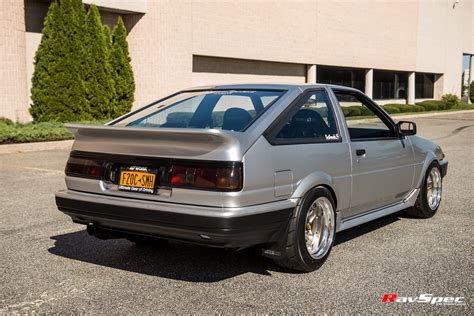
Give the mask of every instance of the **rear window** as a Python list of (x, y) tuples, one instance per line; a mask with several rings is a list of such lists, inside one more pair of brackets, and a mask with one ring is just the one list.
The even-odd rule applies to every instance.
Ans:
[(218, 129), (238, 131), (242, 131), (248, 126), (267, 108), (283, 95), (284, 91), (260, 90), (251, 90), (247, 91), (235, 90), (221, 90), (219, 91), (209, 91), (189, 92), (181, 93), (144, 109), (127, 118), (124, 122), (127, 126), (150, 128), (187, 128)]

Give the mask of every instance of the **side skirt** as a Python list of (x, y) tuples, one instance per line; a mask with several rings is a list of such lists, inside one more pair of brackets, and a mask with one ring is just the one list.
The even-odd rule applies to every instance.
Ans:
[(345, 219), (340, 222), (336, 231), (339, 232), (362, 224), (379, 218), (387, 215), (392, 214), (407, 208), (414, 206), (420, 190), (418, 188), (411, 191), (405, 198), (402, 202), (384, 207), (379, 209), (374, 210), (361, 214)]

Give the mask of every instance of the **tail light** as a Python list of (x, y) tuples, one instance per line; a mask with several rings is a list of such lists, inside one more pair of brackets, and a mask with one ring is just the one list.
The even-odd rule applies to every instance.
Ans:
[(174, 187), (209, 190), (224, 191), (240, 191), (243, 186), (243, 168), (241, 162), (228, 162), (204, 163), (192, 161), (182, 161), (148, 160), (134, 161), (134, 158), (124, 159), (128, 163), (116, 162), (112, 163), (110, 157), (100, 158), (89, 158), (85, 156), (72, 154), (69, 158), (66, 165), (65, 172), (67, 176), (97, 179), (109, 180), (116, 183), (112, 174), (120, 171), (120, 166), (137, 165), (143, 165), (159, 167), (157, 178), (157, 186)]
[(184, 187), (200, 189), (213, 189), (227, 191), (241, 191), (243, 184), (243, 172), (241, 163), (233, 163), (227, 166), (197, 166), (173, 164), (169, 172), (169, 179), (171, 187)]
[(104, 161), (96, 159), (83, 158), (70, 156), (68, 160), (66, 165), (65, 172), (67, 176), (85, 177), (88, 178), (99, 179), (103, 176), (105, 168), (104, 167)]

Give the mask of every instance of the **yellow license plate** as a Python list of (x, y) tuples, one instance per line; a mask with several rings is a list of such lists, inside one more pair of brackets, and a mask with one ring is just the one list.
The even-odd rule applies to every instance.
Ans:
[(122, 171), (120, 175), (120, 179), (119, 184), (122, 187), (126, 187), (142, 189), (153, 189), (155, 185), (155, 174), (150, 173), (146, 172), (136, 171)]

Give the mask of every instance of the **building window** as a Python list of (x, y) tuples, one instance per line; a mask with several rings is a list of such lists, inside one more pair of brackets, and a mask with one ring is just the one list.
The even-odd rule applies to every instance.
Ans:
[(378, 70), (374, 70), (373, 97), (375, 99), (383, 100), (384, 99), (406, 99), (407, 95), (408, 87), (408, 73), (404, 72), (384, 71)]
[(434, 88), (435, 76), (434, 74), (424, 73), (416, 73), (415, 76), (415, 98), (420, 99), (432, 99), (434, 95)]
[(339, 85), (346, 86), (358, 89), (364, 92), (365, 84), (365, 69), (348, 68), (327, 66), (323, 66), (317, 65), (317, 81), (318, 83)]

